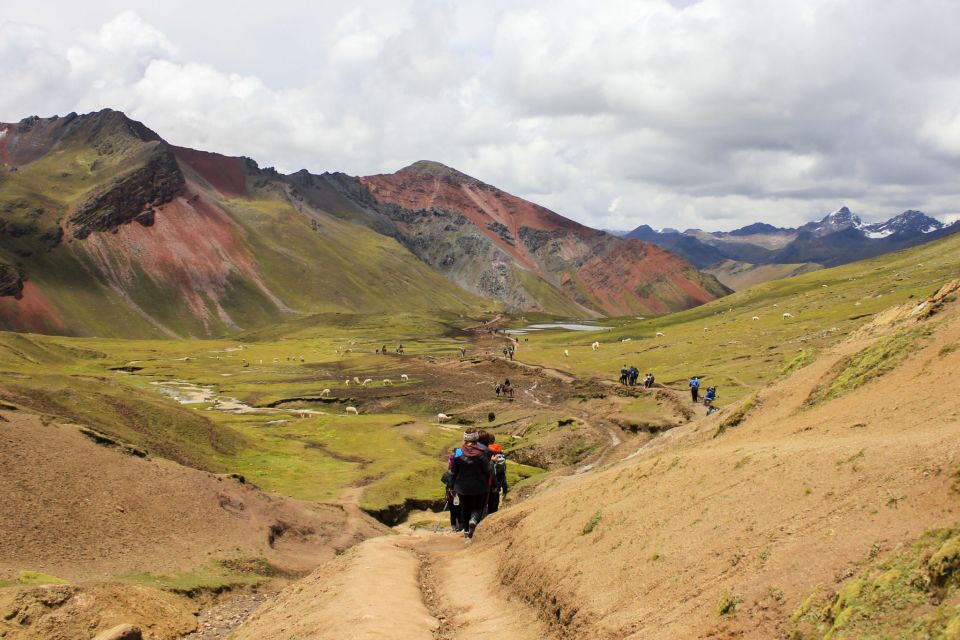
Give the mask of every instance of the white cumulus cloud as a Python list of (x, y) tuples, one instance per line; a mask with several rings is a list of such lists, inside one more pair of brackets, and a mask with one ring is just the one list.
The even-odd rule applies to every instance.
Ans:
[(869, 221), (915, 207), (945, 217), (960, 209), (960, 41), (952, 32), (960, 20), (960, 5), (950, 0), (782, 0), (763, 4), (749, 0), (609, 0), (588, 4), (572, 0), (497, 0), (482, 4), (418, 0), (299, 3), (282, 1), (247, 8), (217, 0), (203, 3), (112, 0), (85, 8), (37, 0), (8, 7), (0, 32), (0, 120), (113, 107), (141, 120), (172, 143), (248, 156), (283, 170), (341, 170), (356, 174), (392, 171), (418, 159), (435, 159), (591, 225), (608, 228), (657, 227), (729, 228), (760, 220), (782, 225), (795, 225), (847, 204)]

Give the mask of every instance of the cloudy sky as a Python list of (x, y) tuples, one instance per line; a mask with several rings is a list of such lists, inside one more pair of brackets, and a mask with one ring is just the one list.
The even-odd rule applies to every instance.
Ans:
[(910, 207), (947, 219), (960, 218), (960, 3), (953, 0), (486, 0), (275, 1), (248, 4), (218, 0), (93, 0), (71, 3), (33, 0), (5, 5), (0, 32), (0, 121), (113, 107), (141, 120), (172, 143), (250, 157), (281, 170), (342, 171), (353, 174), (388, 173), (419, 159), (435, 159), (592, 226), (625, 230), (640, 225), (729, 229), (758, 220), (793, 226), (847, 205), (867, 220), (884, 219)]

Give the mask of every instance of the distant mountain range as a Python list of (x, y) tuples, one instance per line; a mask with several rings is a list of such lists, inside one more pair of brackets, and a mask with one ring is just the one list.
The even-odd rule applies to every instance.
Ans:
[(577, 316), (667, 312), (698, 305), (730, 292), (714, 278), (655, 245), (594, 230), (437, 163), (419, 162), (395, 173), (357, 178), (338, 173), (283, 175), (250, 159), (172, 146), (146, 126), (108, 108), (95, 113), (0, 123), (0, 329), (67, 334), (131, 337), (220, 335), (314, 313), (464, 313), (490, 308), (493, 300), (511, 309)]
[[(656, 230), (647, 225), (640, 226), (623, 236), (655, 244), (684, 258), (696, 267), (717, 273), (717, 269), (731, 270), (730, 262), (753, 265), (790, 265), (807, 268), (830, 267), (918, 245), (960, 231), (960, 223), (945, 224), (919, 211), (908, 210), (882, 223), (867, 224), (845, 206), (820, 219), (796, 228), (782, 228), (760, 222), (727, 232), (707, 232), (697, 229), (689, 229), (681, 232), (673, 229)], [(794, 273), (780, 269), (776, 273)], [(718, 275), (729, 286), (729, 281)]]

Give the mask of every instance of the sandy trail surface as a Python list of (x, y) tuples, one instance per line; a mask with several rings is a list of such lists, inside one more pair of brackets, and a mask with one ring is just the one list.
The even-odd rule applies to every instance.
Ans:
[(285, 640), (293, 637), (304, 640), (343, 638), (362, 639), (431, 640), (486, 639), (539, 640), (553, 637), (546, 626), (527, 605), (497, 586), (496, 565), (486, 556), (478, 556), (471, 547), (473, 543), (456, 534), (417, 532), (372, 539), (360, 544), (290, 588), (258, 611), (236, 634), (236, 640)]

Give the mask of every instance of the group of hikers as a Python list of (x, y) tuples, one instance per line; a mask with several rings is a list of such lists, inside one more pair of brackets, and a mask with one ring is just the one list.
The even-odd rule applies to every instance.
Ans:
[(450, 513), (450, 524), (454, 532), (463, 531), (466, 538), (472, 538), (476, 527), (483, 518), (499, 509), (501, 492), (505, 498), (509, 490), (506, 474), (506, 460), (501, 447), (496, 441), (494, 434), (481, 430), (471, 430), (463, 433), (463, 444), (449, 455), (447, 469), (441, 478), (446, 487), (446, 507)]
[[(706, 415), (710, 415), (717, 410), (713, 404), (717, 397), (717, 386), (712, 386), (707, 388), (703, 398), (703, 404), (708, 407)], [(698, 376), (693, 376), (689, 382), (689, 387), (691, 394), (692, 401), (697, 404), (700, 400), (699, 398), (700, 382)]]
[[(639, 370), (635, 367), (624, 364), (620, 371), (620, 384), (627, 386), (636, 386), (639, 378)], [(642, 385), (644, 388), (648, 389), (652, 387), (655, 381), (655, 379), (652, 373), (646, 373), (643, 378)]]
[(502, 349), (504, 360), (509, 359), (511, 362), (514, 358), (515, 347), (511, 343), (511, 345), (506, 346)]

